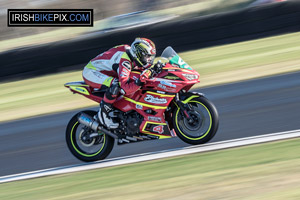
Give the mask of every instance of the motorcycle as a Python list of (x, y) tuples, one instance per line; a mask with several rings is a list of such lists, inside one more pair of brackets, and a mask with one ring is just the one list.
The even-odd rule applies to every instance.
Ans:
[[(163, 52), (161, 57), (165, 62), (155, 76), (149, 78), (139, 90), (132, 94), (119, 96), (113, 105), (115, 109), (114, 114), (115, 118), (120, 124), (118, 128), (110, 130), (99, 124), (96, 117), (98, 112), (91, 110), (84, 110), (74, 115), (68, 123), (66, 131), (66, 141), (69, 149), (74, 156), (82, 161), (89, 162), (105, 159), (113, 149), (116, 140), (118, 145), (151, 140), (178, 137), (185, 142), (191, 144), (196, 145), (205, 143), (212, 139), (217, 131), (219, 122), (217, 108), (201, 93), (193, 92), (189, 92), (192, 86), (200, 81), (198, 72), (194, 70), (176, 54), (172, 47), (167, 47)], [(83, 82), (71, 82), (64, 85), (73, 92), (80, 94), (100, 104), (105, 92), (91, 87)], [(130, 77), (132, 80), (139, 78), (141, 72), (132, 70)]]

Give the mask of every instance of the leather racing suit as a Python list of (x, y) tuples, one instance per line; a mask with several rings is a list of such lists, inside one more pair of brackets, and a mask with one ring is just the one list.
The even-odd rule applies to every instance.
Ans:
[[(92, 59), (84, 68), (82, 75), (85, 82), (92, 87), (98, 89), (107, 89), (103, 99), (100, 105), (100, 110), (99, 110), (98, 117), (101, 117), (101, 112), (99, 111), (104, 107), (106, 112), (109, 113), (112, 109), (111, 103), (112, 105), (121, 91), (122, 94), (130, 94), (135, 92), (141, 87), (133, 81), (129, 81), (131, 71), (134, 67), (134, 63), (130, 53), (129, 54), (130, 45), (120, 45), (115, 47), (114, 47)], [(119, 124), (115, 123), (108, 128), (116, 128)], [(104, 106), (101, 106), (103, 104)]]

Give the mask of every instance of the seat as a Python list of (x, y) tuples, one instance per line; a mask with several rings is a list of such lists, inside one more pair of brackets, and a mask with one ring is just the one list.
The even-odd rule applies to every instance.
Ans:
[(107, 89), (108, 88), (104, 88), (100, 89), (93, 89), (92, 95), (93, 94), (95, 96), (102, 97), (103, 98), (105, 93)]

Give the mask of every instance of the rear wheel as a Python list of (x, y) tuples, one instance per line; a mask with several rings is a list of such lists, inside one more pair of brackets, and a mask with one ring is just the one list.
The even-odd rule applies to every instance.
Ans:
[[(90, 162), (100, 160), (106, 158), (112, 150), (114, 143), (114, 139), (107, 135), (102, 133), (98, 133), (91, 129), (79, 123), (77, 119), (77, 114), (72, 117), (67, 127), (66, 134), (66, 141), (69, 149), (74, 156), (79, 159), (86, 162)], [(97, 112), (95, 111), (87, 110), (88, 111), (81, 111), (93, 117)]]
[(214, 105), (208, 100), (204, 97), (199, 97), (191, 99), (189, 102), (187, 102), (192, 109), (188, 114), (192, 120), (188, 120), (179, 107), (176, 108), (173, 113), (173, 121), (174, 129), (179, 138), (185, 142), (191, 144), (202, 144), (207, 142), (214, 137), (217, 131), (219, 122), (218, 118), (218, 114), (216, 109)]

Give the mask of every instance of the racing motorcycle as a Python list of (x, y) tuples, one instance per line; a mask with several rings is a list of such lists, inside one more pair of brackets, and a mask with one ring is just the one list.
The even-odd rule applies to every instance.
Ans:
[[(214, 104), (207, 99), (202, 93), (193, 92), (189, 92), (192, 86), (200, 81), (198, 72), (194, 70), (176, 54), (172, 47), (167, 47), (163, 52), (160, 58), (164, 60), (161, 69), (155, 73), (157, 74), (147, 80), (141, 89), (132, 94), (119, 96), (113, 105), (115, 109), (114, 114), (114, 120), (118, 121), (120, 125), (117, 129), (108, 129), (97, 122), (97, 112), (92, 110), (84, 110), (74, 115), (68, 123), (66, 131), (66, 141), (69, 149), (74, 156), (83, 161), (88, 162), (99, 160), (106, 158), (112, 150), (116, 140), (118, 145), (151, 140), (178, 137), (185, 142), (194, 145), (206, 143), (213, 138), (217, 131), (219, 122), (218, 113)], [(64, 85), (73, 92), (80, 94), (100, 104), (105, 92), (91, 87), (83, 82), (71, 82)], [(130, 76), (133, 80), (139, 78), (141, 72), (133, 70)]]

